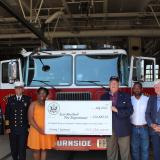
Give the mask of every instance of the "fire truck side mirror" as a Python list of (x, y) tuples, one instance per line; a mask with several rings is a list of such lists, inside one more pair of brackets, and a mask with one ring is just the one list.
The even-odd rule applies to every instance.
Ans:
[(14, 61), (10, 61), (8, 64), (8, 75), (9, 83), (14, 83), (17, 78), (18, 74), (17, 76), (18, 70), (17, 63)]

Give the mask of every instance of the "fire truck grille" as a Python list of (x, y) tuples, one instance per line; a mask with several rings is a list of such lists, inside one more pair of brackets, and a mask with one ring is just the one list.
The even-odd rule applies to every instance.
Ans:
[(56, 95), (56, 100), (91, 100), (91, 93), (87, 92), (58, 92)]

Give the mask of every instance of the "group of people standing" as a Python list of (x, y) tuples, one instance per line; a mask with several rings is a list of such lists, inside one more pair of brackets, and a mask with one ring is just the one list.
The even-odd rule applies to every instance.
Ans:
[[(37, 90), (37, 100), (32, 102), (31, 101), (31, 97), (24, 95), (23, 96), (24, 84), (21, 82), (15, 82), (15, 96), (12, 96), (8, 98), (8, 102), (6, 107), (5, 118), (5, 125), (6, 131), (9, 135), (10, 143), (11, 153), (13, 160), (26, 160), (26, 145), (33, 150), (33, 154), (34, 160), (45, 160), (46, 158), (46, 150), (49, 149), (53, 149), (56, 144), (56, 136), (54, 135), (46, 135), (44, 132), (45, 105), (45, 101), (49, 93), (49, 92), (46, 88), (42, 88), (42, 87)], [(28, 128), (29, 130), (29, 135), (28, 132)], [(29, 127), (28, 125), (30, 125), (30, 129)]]
[[(107, 144), (108, 148), (107, 153), (107, 160), (118, 160), (119, 154), (120, 152), (121, 160), (149, 160), (149, 150), (150, 138), (149, 133), (151, 136), (151, 140), (153, 148), (154, 160), (160, 160), (160, 80), (157, 80), (154, 85), (156, 95), (148, 97), (142, 94), (143, 88), (141, 82), (135, 82), (133, 86), (133, 97), (124, 92), (119, 91), (119, 87), (120, 83), (118, 77), (112, 76), (110, 79), (109, 88), (111, 89), (103, 95), (102, 94), (101, 100), (112, 100), (112, 123), (113, 131), (112, 136), (107, 137)], [(24, 85), (20, 82), (15, 82), (15, 96), (8, 97), (8, 102), (6, 107), (5, 118), (5, 123), (6, 131), (9, 135), (11, 151), (12, 156), (14, 160), (26, 160), (26, 143), (33, 151), (33, 156), (35, 160), (46, 160), (46, 150), (53, 148), (56, 144), (56, 135), (46, 135), (44, 132), (45, 101), (49, 93), (48, 89), (40, 87), (37, 91), (37, 100), (31, 103), (31, 97), (23, 95)], [(29, 129), (29, 135), (28, 132), (28, 127)], [(28, 126), (29, 123), (30, 129)]]
[(111, 90), (105, 94), (100, 98), (103, 100), (112, 100), (112, 117), (113, 131), (112, 136), (107, 138), (108, 146), (107, 156), (107, 160), (118, 160), (118, 151), (120, 151), (121, 160), (149, 160), (149, 152), (150, 136), (153, 149), (153, 154), (154, 160), (160, 160), (160, 80), (155, 80), (154, 87), (156, 95), (148, 97), (143, 94), (143, 88), (141, 82), (135, 82), (132, 89), (133, 93), (133, 96), (130, 96), (126, 93), (119, 91), (119, 78), (114, 76), (110, 78), (110, 82), (109, 86)]

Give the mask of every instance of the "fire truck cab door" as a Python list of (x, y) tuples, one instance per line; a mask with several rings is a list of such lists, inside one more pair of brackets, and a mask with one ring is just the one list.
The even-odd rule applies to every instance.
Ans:
[(155, 58), (147, 57), (135, 57), (133, 56), (131, 57), (130, 66), (129, 81), (128, 86), (131, 87), (132, 87), (134, 82), (138, 81), (142, 83), (143, 87), (147, 87), (148, 88), (153, 87), (154, 82), (156, 78), (156, 71), (155, 73), (156, 68), (155, 65), (156, 67), (156, 62)]
[(21, 63), (20, 59), (11, 59), (13, 60), (8, 60), (0, 61), (0, 78), (1, 76), (0, 83), (0, 89), (10, 89), (14, 88), (14, 82), (17, 81), (23, 81), (22, 76)]

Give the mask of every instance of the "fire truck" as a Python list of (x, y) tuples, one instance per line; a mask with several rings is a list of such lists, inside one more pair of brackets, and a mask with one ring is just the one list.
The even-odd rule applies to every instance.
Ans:
[[(129, 58), (125, 50), (119, 49), (104, 49), (88, 50), (83, 48), (79, 49), (75, 47), (76, 48), (69, 48), (59, 51), (48, 51), (26, 52), (21, 53), (20, 58), (0, 61), (0, 104), (4, 113), (6, 102), (8, 97), (14, 94), (14, 82), (18, 80), (24, 82), (25, 86), (25, 94), (31, 96), (33, 100), (36, 99), (36, 91), (41, 85), (50, 89), (49, 99), (58, 100), (100, 100), (101, 95), (108, 90), (109, 80), (110, 76), (119, 76), (120, 80), (120, 90), (130, 93), (132, 92), (132, 86), (135, 81), (140, 81), (143, 85), (145, 94), (154, 94), (153, 85), (156, 78), (155, 64), (156, 66), (155, 58), (145, 57), (135, 57), (133, 56)], [(56, 150), (106, 150), (106, 140), (105, 136), (65, 136), (59, 135)]]

